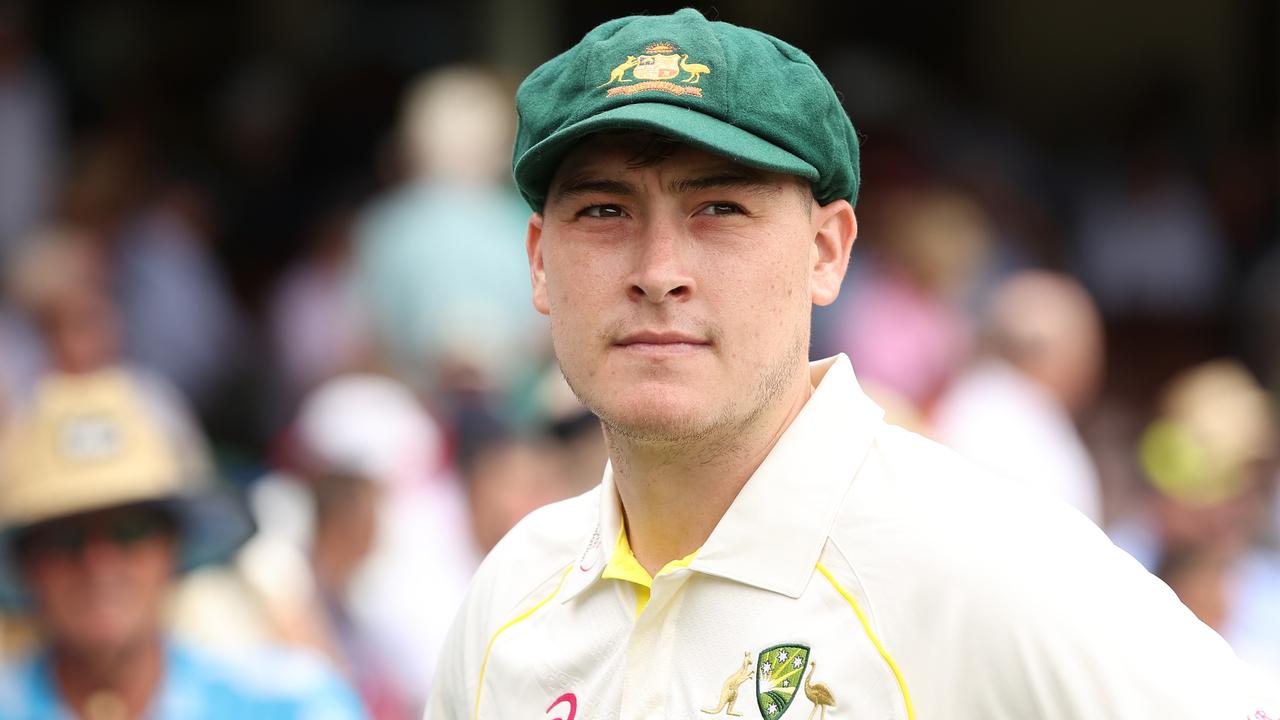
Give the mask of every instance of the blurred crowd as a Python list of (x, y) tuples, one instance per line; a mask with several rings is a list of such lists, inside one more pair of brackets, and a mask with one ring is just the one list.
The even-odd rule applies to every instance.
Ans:
[[(175, 156), (144, 115), (127, 106), (105, 121), (70, 131), (62, 84), (40, 55), (19, 5), (0, 4), (0, 413), (5, 429), (0, 458), (0, 717), (44, 717), (21, 699), (28, 682), (86, 718), (121, 718), (234, 689), (340, 717), (419, 717), (441, 642), (478, 560), (529, 510), (592, 488), (606, 460), (599, 426), (567, 388), (553, 362), (546, 321), (531, 308), (523, 239), (528, 210), (508, 182), (514, 87), (495, 72), (475, 66), (434, 67), (402, 89), (397, 123), (358, 173), (319, 171), (333, 164), (297, 152), (310, 126), (291, 82), (267, 66), (239, 73), (208, 124), (223, 157), (216, 171)], [(861, 382), (897, 423), (931, 436), (999, 472), (1043, 488), (1091, 517), (1246, 657), (1280, 678), (1280, 512), (1275, 411), (1280, 380), (1280, 263), (1272, 145), (1252, 137), (1196, 155), (1178, 137), (1176, 101), (1163, 91), (1140, 97), (1102, 152), (1066, 158), (959, 108), (860, 97), (853, 85), (894, 82), (852, 60), (831, 70), (865, 143), (859, 237), (841, 299), (815, 316), (813, 357), (848, 352)], [(267, 666), (281, 687), (235, 680)], [(171, 668), (156, 691), (157, 666)]]

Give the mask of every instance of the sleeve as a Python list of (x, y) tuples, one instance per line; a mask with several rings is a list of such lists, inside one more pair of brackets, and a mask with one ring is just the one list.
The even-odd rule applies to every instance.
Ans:
[(1108, 544), (1106, 548), (1077, 549), (1074, 557), (1084, 560), (1027, 572), (1017, 580), (995, 585), (972, 612), (967, 645), (977, 655), (963, 666), (965, 692), (956, 694), (969, 706), (962, 716), (1009, 720), (1033, 717), (1048, 720), (1154, 717), (1171, 720), (1280, 718), (1280, 690), (1264, 680), (1261, 674), (1241, 661), (1218, 634), (1198, 620), (1165, 584), (1147, 572), (1128, 555)]

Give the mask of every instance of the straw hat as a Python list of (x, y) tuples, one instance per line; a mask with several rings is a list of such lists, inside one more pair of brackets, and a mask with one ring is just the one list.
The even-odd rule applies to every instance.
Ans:
[(1148, 478), (1159, 491), (1183, 504), (1199, 507), (1208, 507), (1236, 497), (1248, 488), (1250, 465), (1275, 459), (1277, 452), (1277, 427), (1268, 395), (1246, 368), (1236, 361), (1223, 359), (1205, 363), (1183, 371), (1166, 386), (1160, 400), (1160, 416), (1145, 430), (1140, 447), (1141, 459)]
[(173, 512), (179, 525), (178, 572), (227, 556), (254, 532), (250, 517), (237, 497), (217, 490), (205, 445), (180, 400), (160, 384), (124, 368), (112, 368), (85, 375), (49, 375), (37, 382), (29, 406), (17, 413), (0, 442), (0, 605), (24, 604), (26, 597), (12, 554), (12, 538), (23, 529), (45, 521), (118, 506), (147, 502), (161, 502)]

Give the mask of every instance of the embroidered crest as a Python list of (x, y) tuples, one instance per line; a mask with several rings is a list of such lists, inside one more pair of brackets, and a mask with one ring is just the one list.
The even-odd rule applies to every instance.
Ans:
[(607, 96), (626, 95), (647, 91), (660, 91), (678, 95), (702, 96), (702, 88), (692, 86), (699, 83), (703, 75), (712, 73), (711, 68), (704, 64), (689, 61), (689, 55), (670, 43), (662, 42), (648, 45), (640, 55), (630, 55), (612, 70), (608, 81), (598, 87), (618, 84), (607, 91)]
[(810, 652), (808, 647), (800, 645), (777, 645), (762, 651), (758, 657), (757, 692), (757, 702), (763, 718), (767, 720), (776, 720), (782, 716), (792, 704), (805, 672)]
[(724, 682), (717, 705), (713, 708), (701, 709), (702, 714), (717, 715), (723, 712), (730, 716), (740, 717), (744, 714), (733, 709), (738, 697), (738, 688), (753, 676), (754, 672), (749, 652), (745, 652), (741, 667), (732, 673)]

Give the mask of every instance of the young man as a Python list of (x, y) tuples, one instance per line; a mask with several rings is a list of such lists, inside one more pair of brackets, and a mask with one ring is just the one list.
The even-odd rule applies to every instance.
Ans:
[(201, 440), (178, 406), (154, 384), (118, 367), (85, 374), (47, 376), (35, 386), (31, 403), (20, 407), (0, 450), (0, 605), (28, 610), (40, 632), (44, 647), (28, 659), (0, 664), (0, 717), (18, 720), (138, 720), (260, 718), (355, 720), (366, 717), (355, 696), (338, 676), (310, 656), (281, 650), (244, 653), (231, 664), (167, 640), (161, 618), (174, 573), (229, 554), (252, 532), (252, 522), (241, 505), (211, 488)]
[(856, 232), (857, 138), (832, 88), (806, 55), (775, 38), (682, 11), (671, 16), (626, 18), (600, 25), (575, 47), (536, 70), (520, 89), (514, 177), (533, 210), (527, 241), (535, 306), (548, 316), (564, 377), (603, 423), (611, 457), (599, 489), (531, 514), (486, 559), (448, 642), (426, 716), (436, 719), (786, 717), (1018, 719), (1278, 717), (1280, 706), (1214, 633), (1075, 510), (987, 476), (945, 449), (882, 422), (882, 412), (861, 392), (845, 356), (807, 363), (811, 305), (836, 299)]

